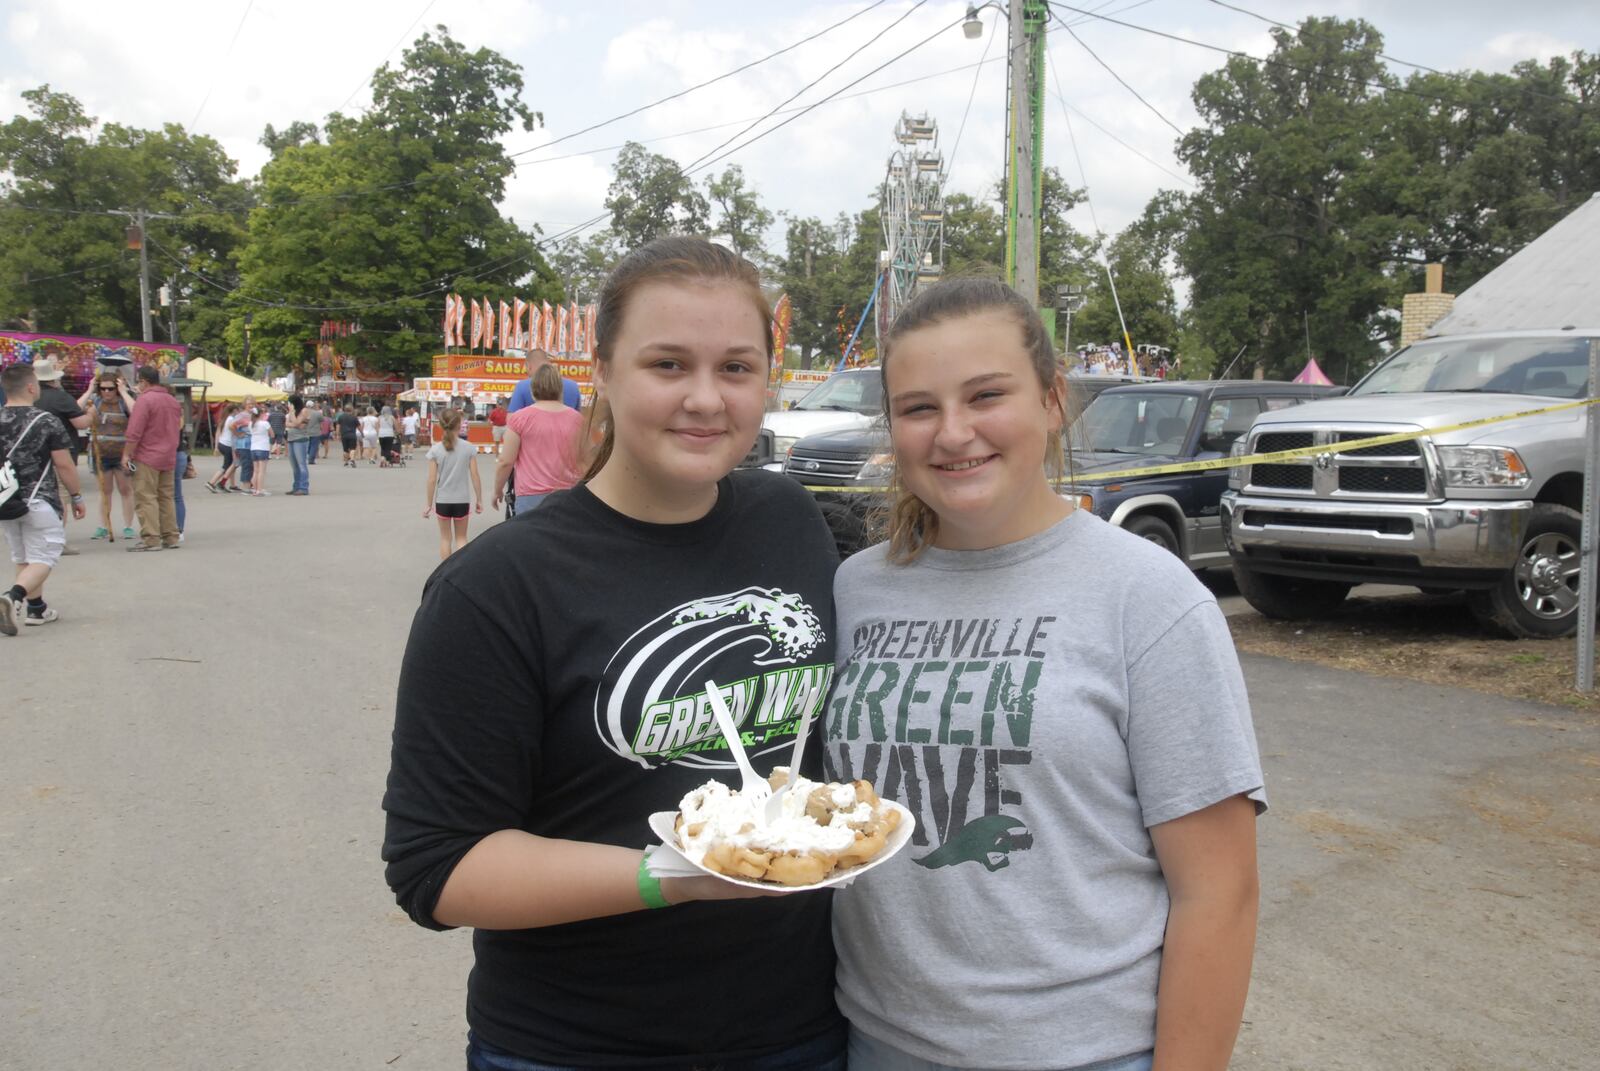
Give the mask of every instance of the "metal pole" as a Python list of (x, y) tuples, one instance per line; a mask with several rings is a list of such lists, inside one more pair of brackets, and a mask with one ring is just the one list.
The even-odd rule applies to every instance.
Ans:
[(139, 259), (140, 278), (139, 276), (142, 331), (143, 342), (153, 342), (152, 320), (150, 312), (146, 225), (146, 214), (142, 208), (135, 213), (140, 236)]
[(1589, 343), (1589, 405), (1586, 411), (1586, 438), (1583, 509), (1580, 542), (1580, 584), (1578, 614), (1576, 690), (1587, 693), (1595, 689), (1595, 666), (1596, 567), (1597, 563), (1596, 522), (1600, 515), (1600, 415), (1595, 404), (1600, 378), (1600, 338), (1590, 338)]
[(1010, 113), (1008, 168), (1011, 176), (1010, 189), (1011, 271), (1013, 287), (1032, 305), (1038, 305), (1038, 269), (1034, 142), (1035, 126), (1030, 89), (1030, 43), (1025, 25), (1026, 0), (1010, 0), (1008, 7), (1009, 83)]

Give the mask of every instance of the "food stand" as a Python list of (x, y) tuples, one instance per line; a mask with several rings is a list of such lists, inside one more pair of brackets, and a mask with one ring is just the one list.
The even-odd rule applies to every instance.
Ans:
[[(444, 354), (433, 357), (433, 375), (414, 380), (413, 387), (398, 398), (403, 403), (421, 403), (432, 428), (431, 441), (439, 441), (442, 436), (437, 423), (438, 415), (451, 405), (462, 409), (468, 414), (463, 426), (466, 439), (482, 453), (493, 449), (492, 429), (487, 419), (489, 409), (499, 401), (508, 401), (518, 385), (528, 380), (526, 357), (513, 351), (494, 356)], [(592, 361), (586, 353), (552, 354), (550, 359), (563, 377), (577, 382), (586, 404), (592, 393)]]

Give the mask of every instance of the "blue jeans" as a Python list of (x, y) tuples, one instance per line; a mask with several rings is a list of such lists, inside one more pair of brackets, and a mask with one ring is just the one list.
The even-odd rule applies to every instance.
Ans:
[(234, 455), (237, 465), (235, 480), (238, 484), (248, 485), (252, 481), (254, 464), (251, 451), (247, 443), (242, 446), (235, 444)]
[(531, 512), (541, 504), (548, 497), (548, 493), (540, 494), (511, 495), (511, 515), (515, 516)]
[(293, 476), (293, 491), (309, 493), (308, 453), (313, 440), (302, 440), (289, 441), (288, 450)]
[(175, 507), (178, 531), (181, 535), (185, 529), (186, 508), (182, 489), (183, 483), (183, 475), (187, 468), (189, 461), (189, 453), (180, 447), (176, 456), (176, 464), (174, 480), (174, 491)]
[[(952, 1065), (938, 1064), (906, 1053), (853, 1027), (850, 1031), (848, 1050), (848, 1065), (851, 1071), (958, 1071)], [(1147, 1052), (1074, 1067), (1064, 1071), (1151, 1071), (1153, 1055)]]
[[(770, 1055), (754, 1059), (716, 1064), (688, 1064), (671, 1067), (654, 1067), (652, 1071), (846, 1071), (846, 1055), (843, 1034), (838, 1031), (830, 1031), (819, 1037)], [(491, 1046), (469, 1033), (467, 1056), (467, 1071), (582, 1071), (578, 1068), (527, 1060)]]

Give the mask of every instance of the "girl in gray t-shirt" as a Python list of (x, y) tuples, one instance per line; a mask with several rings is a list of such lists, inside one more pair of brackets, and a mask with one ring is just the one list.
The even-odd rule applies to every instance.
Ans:
[(467, 540), (469, 502), (475, 512), (482, 513), (482, 497), (480, 481), (476, 466), (476, 450), (470, 443), (458, 438), (463, 413), (451, 408), (439, 419), (444, 439), (431, 447), (426, 455), (429, 465), (424, 516), (436, 515), (440, 534), (440, 558), (444, 559), (463, 546)]
[(1066, 388), (1038, 313), (1003, 283), (966, 278), (924, 289), (897, 318), (883, 351), (885, 402), (897, 466), (888, 541), (850, 558), (835, 577), (839, 667), (824, 726), (830, 778), (866, 780), (913, 812), (918, 825), (906, 849), (834, 896), (839, 1006), (851, 1021), (851, 1071), (963, 1068), (1148, 1071), (1153, 1061), (1222, 1070), (1231, 1054), (1248, 987), (1256, 920), (1255, 814), (1266, 802), (1246, 694), (1231, 640), (1213, 597), (1171, 553), (1096, 519), (1051, 488), (1046, 463), (1059, 463)]

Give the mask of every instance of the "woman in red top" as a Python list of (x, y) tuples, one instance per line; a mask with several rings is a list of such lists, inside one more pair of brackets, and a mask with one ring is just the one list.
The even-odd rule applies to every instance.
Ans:
[(506, 405), (503, 399), (496, 402), (488, 415), (488, 421), (491, 427), (494, 456), (500, 455), (508, 420)]
[(497, 465), (494, 483), (496, 490), (492, 508), (499, 508), (508, 478), (515, 472), (513, 512), (526, 512), (538, 506), (549, 493), (571, 487), (578, 479), (578, 440), (581, 433), (582, 415), (562, 402), (563, 383), (553, 364), (546, 363), (537, 370), (532, 381), (533, 404), (510, 415), (505, 429), (504, 448)]

